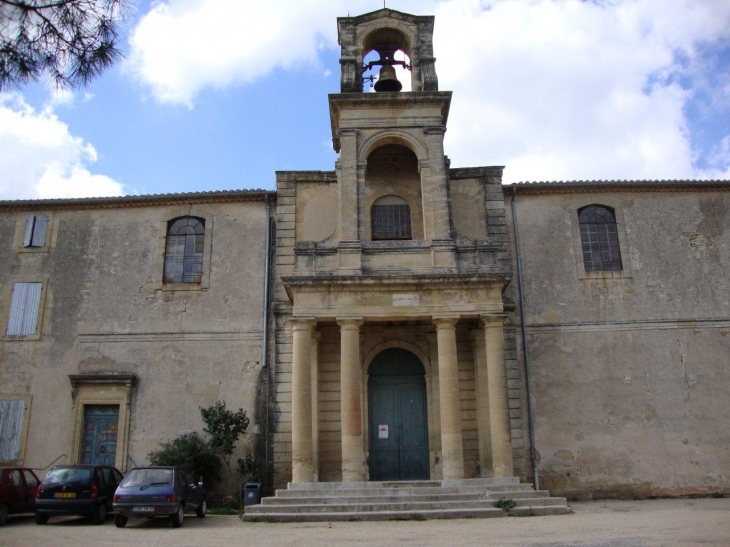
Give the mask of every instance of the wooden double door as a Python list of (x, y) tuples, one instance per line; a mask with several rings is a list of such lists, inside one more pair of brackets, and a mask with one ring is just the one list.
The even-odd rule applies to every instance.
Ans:
[(417, 480), (430, 478), (426, 389), (424, 368), (419, 359), (411, 352), (398, 348), (384, 350), (372, 362), (368, 371), (369, 466), (370, 480)]

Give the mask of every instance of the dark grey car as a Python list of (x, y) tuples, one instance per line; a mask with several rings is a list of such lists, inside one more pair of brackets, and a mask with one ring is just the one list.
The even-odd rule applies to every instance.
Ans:
[(153, 466), (155, 467), (138, 467), (130, 470), (116, 491), (113, 501), (116, 527), (124, 527), (130, 517), (150, 518), (155, 517), (170, 517), (173, 527), (182, 527), (185, 512), (195, 511), (198, 518), (205, 517), (207, 509), (206, 493), (202, 483), (192, 483), (179, 467)]
[(90, 515), (93, 523), (100, 524), (104, 522), (107, 513), (111, 508), (113, 495), (123, 475), (114, 467), (101, 465), (63, 465), (52, 468), (48, 473), (39, 486), (35, 503), (35, 519), (37, 524), (45, 524), (51, 516), (60, 515)]

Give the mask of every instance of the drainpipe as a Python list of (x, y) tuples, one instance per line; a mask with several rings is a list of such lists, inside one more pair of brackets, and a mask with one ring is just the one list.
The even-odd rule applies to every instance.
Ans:
[(266, 213), (265, 262), (264, 294), (263, 307), (263, 335), (261, 363), (267, 372), (266, 422), (265, 439), (265, 454), (264, 487), (268, 489), (269, 449), (270, 440), (269, 435), (270, 430), (269, 425), (269, 409), (271, 398), (271, 372), (268, 367), (268, 355), (269, 309), (270, 304), (269, 297), (269, 282), (271, 274), (270, 270), (271, 244), (271, 205), (269, 199), (269, 193), (265, 193)]
[(533, 472), (533, 481), (535, 490), (539, 490), (539, 480), (536, 459), (535, 437), (534, 430), (534, 418), (531, 394), (531, 383), (528, 346), (525, 318), (525, 310), (520, 249), (518, 230), (518, 222), (515, 202), (517, 191), (517, 187), (513, 184), (512, 189), (511, 209), (512, 213), (518, 277), (518, 289), (520, 305), (520, 315), (522, 339), (524, 354), (524, 369), (526, 384), (528, 415), (528, 429), (530, 441), (530, 449)]

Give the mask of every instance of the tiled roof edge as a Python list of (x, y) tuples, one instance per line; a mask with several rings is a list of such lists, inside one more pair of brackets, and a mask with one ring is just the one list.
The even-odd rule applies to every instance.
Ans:
[(258, 189), (249, 190), (233, 190), (137, 195), (102, 197), (11, 200), (0, 200), (0, 209), (5, 209), (53, 207), (101, 207), (108, 208), (115, 207), (140, 206), (161, 203), (168, 203), (184, 201), (213, 202), (266, 200), (266, 195), (276, 199), (276, 191)]

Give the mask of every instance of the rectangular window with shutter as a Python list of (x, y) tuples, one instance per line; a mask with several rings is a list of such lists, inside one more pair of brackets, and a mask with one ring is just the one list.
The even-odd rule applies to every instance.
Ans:
[(4, 400), (0, 399), (0, 462), (11, 462), (21, 458), (22, 445), (21, 447), (22, 436), (25, 423), (26, 401), (22, 399), (16, 400)]
[(43, 283), (33, 282), (35, 283), (14, 283), (13, 288), (6, 336), (14, 336), (35, 335), (36, 333), (42, 289)]
[(44, 247), (46, 242), (46, 234), (49, 221), (49, 217), (45, 215), (39, 214), (37, 215), (31, 215), (27, 218), (23, 243), (23, 247)]

